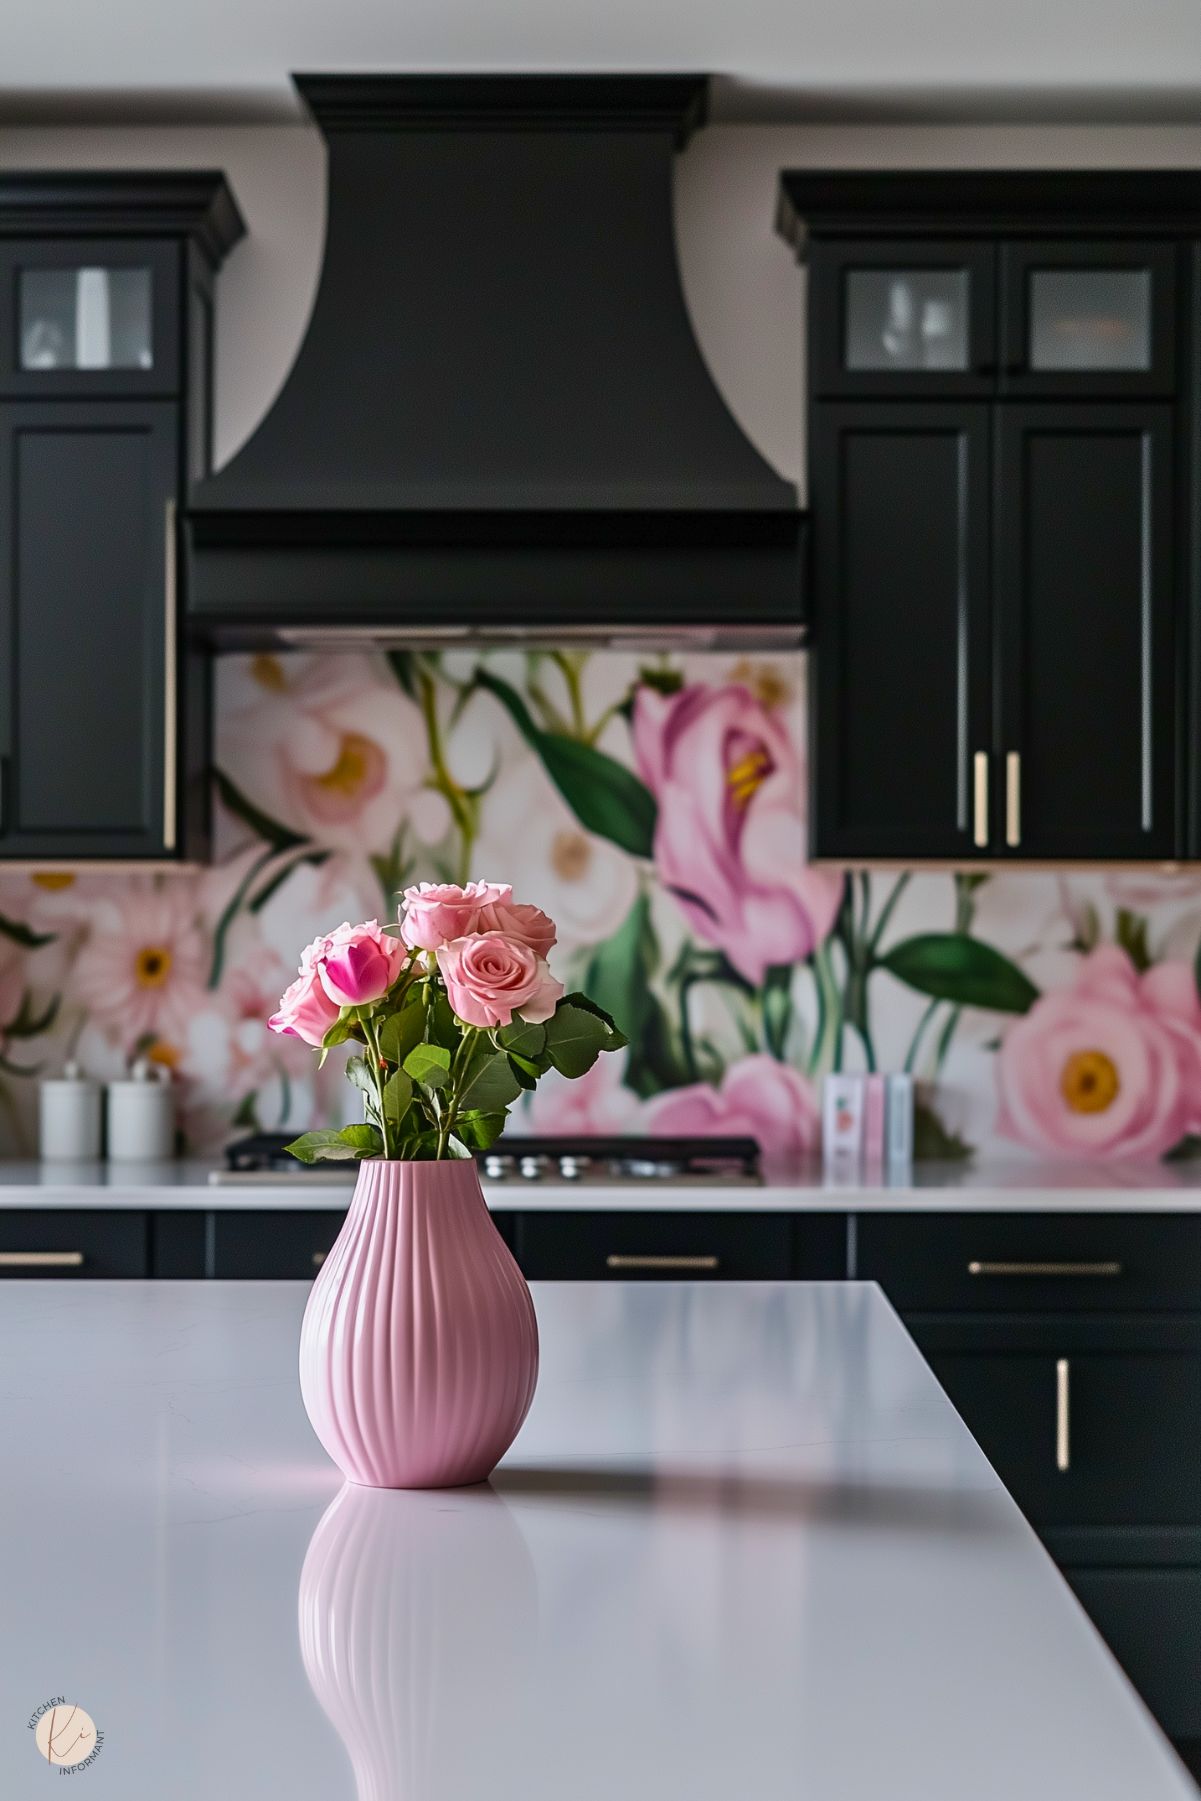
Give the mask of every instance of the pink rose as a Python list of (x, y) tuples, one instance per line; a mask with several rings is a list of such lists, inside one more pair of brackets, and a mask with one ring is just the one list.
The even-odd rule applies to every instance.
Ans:
[(633, 726), (636, 761), (659, 803), (654, 852), (658, 873), (700, 939), (719, 947), (747, 980), (759, 985), (769, 966), (804, 960), (828, 934), (836, 918), (843, 890), (843, 876), (808, 867), (805, 860), (804, 783), (800, 755), (784, 723), (743, 687), (691, 685), (668, 697), (645, 686), (637, 691)]
[(648, 1102), (644, 1113), (645, 1129), (656, 1136), (748, 1136), (756, 1139), (765, 1158), (796, 1157), (815, 1151), (819, 1143), (820, 1115), (813, 1086), (795, 1069), (761, 1052), (741, 1059), (727, 1069), (719, 1088), (702, 1083), (667, 1091)]
[(365, 1005), (382, 998), (396, 980), (405, 956), (404, 948), (396, 937), (382, 931), (376, 919), (354, 926), (345, 922), (332, 933), (314, 942), (304, 954), (317, 971), (326, 994), (338, 1007)]
[(503, 900), (486, 904), (481, 910), (477, 929), (481, 931), (499, 931), (511, 939), (524, 943), (540, 958), (545, 960), (556, 942), (557, 936), (555, 923), (536, 906)]
[(280, 1034), (298, 1037), (311, 1046), (320, 1047), (328, 1030), (339, 1019), (340, 1007), (328, 995), (322, 985), (319, 972), (314, 963), (304, 967), (282, 996), (278, 1011), (268, 1021), (270, 1029)]
[(403, 896), (405, 907), (402, 917), (402, 937), (408, 946), (428, 951), (437, 951), (441, 945), (458, 938), (471, 935), (477, 931), (482, 910), (487, 906), (510, 902), (512, 891), (510, 885), (476, 881), (463, 886), (450, 883), (437, 884), (424, 882), (405, 890)]
[(546, 964), (529, 947), (498, 932), (465, 935), (438, 947), (437, 959), (454, 1013), (467, 1024), (481, 1028), (507, 1026), (516, 1012), (533, 1024), (549, 1019), (564, 989), (550, 974)]
[(1201, 1009), (1188, 965), (1166, 962), (1140, 976), (1125, 950), (1104, 944), (1082, 958), (1071, 985), (1044, 995), (1005, 1032), (997, 1065), (1000, 1098), (998, 1130), (1040, 1151), (1084, 1157), (1158, 1158), (1201, 1126)]

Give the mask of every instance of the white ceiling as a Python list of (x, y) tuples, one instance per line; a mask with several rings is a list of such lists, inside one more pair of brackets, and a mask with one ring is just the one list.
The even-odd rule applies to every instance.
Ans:
[(390, 69), (703, 69), (722, 75), (717, 111), (725, 119), (847, 117), (1159, 119), (1186, 122), (1201, 118), (1201, 4), (1196, 0), (666, 0), (167, 0), (3, 0), (0, 33), (0, 118), (259, 119), (294, 116), (287, 71)]

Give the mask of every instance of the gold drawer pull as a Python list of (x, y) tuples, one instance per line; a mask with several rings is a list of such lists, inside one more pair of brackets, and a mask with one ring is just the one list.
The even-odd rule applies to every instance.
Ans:
[(605, 1265), (612, 1270), (627, 1270), (644, 1269), (714, 1271), (719, 1268), (719, 1258), (714, 1255), (634, 1255), (608, 1254)]
[(974, 794), (973, 817), (973, 842), (976, 848), (987, 848), (989, 832), (989, 760), (987, 751), (977, 751), (973, 759)]
[(314, 1268), (320, 1268), (323, 1264), (327, 1256), (327, 1252), (322, 1250), (317, 1250), (312, 1253), (311, 1261)]
[(1061, 1473), (1070, 1469), (1070, 1365), (1068, 1359), (1060, 1358), (1056, 1365), (1056, 1466)]
[(81, 1268), (84, 1263), (84, 1254), (77, 1250), (66, 1250), (24, 1251), (0, 1251), (0, 1267), (9, 1268)]
[(968, 1263), (968, 1273), (973, 1276), (1086, 1277), (1118, 1277), (1124, 1272), (1121, 1262), (1111, 1260), (1091, 1261), (989, 1261), (973, 1260)]
[(1009, 752), (1006, 758), (1006, 843), (1010, 848), (1019, 846), (1021, 841), (1021, 753)]

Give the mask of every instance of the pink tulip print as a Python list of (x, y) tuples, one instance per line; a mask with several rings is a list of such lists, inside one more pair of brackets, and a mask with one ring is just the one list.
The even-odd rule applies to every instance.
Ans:
[[(808, 863), (803, 655), (741, 662), (716, 653), (642, 660), (609, 652), (487, 653), (466, 648), (452, 655), (289, 653), (221, 658), (217, 679), (214, 864), (163, 875), (96, 870), (0, 873), (0, 1151), (28, 1153), (34, 1145), (35, 1077), (74, 1054), (103, 1077), (144, 1053), (171, 1070), (190, 1149), (204, 1153), (251, 1126), (292, 1131), (344, 1121), (340, 1052), (319, 1069), (313, 1053), (343, 1006), (384, 993), (409, 945), (384, 928), (402, 910), (411, 943), (436, 960), (464, 1018), (481, 1022), (552, 1012), (564, 987), (582, 989), (615, 1018), (630, 1044), (573, 1083), (550, 1076), (513, 1106), (509, 1129), (572, 1133), (753, 1134), (770, 1157), (796, 1160), (817, 1150), (821, 1077), (833, 1069), (909, 1067), (921, 1085), (920, 1147), (937, 1154), (1146, 1160), (1201, 1151), (1201, 1009), (1194, 972), (1201, 925), (1197, 878), (1160, 873), (847, 874)], [(482, 869), (500, 879), (475, 892), (468, 879)], [(296, 946), (311, 946), (293, 980)]]

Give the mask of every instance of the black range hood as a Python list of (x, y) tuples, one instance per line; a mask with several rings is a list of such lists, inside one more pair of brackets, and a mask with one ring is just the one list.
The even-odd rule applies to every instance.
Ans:
[(194, 631), (219, 643), (479, 639), (797, 643), (801, 637), (803, 520), (794, 491), (748, 442), (707, 373), (685, 309), (673, 240), (672, 157), (705, 115), (708, 79), (700, 76), (302, 76), (295, 83), (329, 145), (328, 227), (323, 270), (308, 332), (280, 394), (254, 434), (226, 467), (194, 486), (184, 522), (188, 616)]

